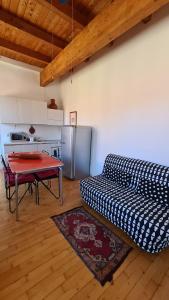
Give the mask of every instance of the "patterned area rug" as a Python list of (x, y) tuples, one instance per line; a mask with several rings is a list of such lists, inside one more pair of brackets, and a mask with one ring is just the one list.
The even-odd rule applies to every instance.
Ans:
[(79, 207), (81, 208), (76, 208), (59, 215), (51, 217), (60, 230), (64, 236), (68, 241), (76, 252), (94, 275), (97, 280), (103, 285), (104, 285), (106, 281), (112, 281), (112, 276), (115, 271), (121, 264), (124, 260), (129, 252), (132, 248), (129, 246), (104, 225), (94, 217), (85, 211), (83, 207)]

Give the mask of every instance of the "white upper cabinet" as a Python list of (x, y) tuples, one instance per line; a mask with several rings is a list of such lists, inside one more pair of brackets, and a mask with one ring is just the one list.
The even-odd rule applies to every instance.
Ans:
[(48, 109), (47, 112), (48, 125), (63, 125), (63, 110), (60, 110)]
[(18, 99), (13, 97), (11, 101), (11, 97), (1, 96), (0, 99), (0, 122), (3, 123), (19, 123), (19, 118), (18, 105)]
[(18, 103), (19, 117), (20, 123), (25, 124), (47, 124), (47, 113), (46, 102), (37, 101), (24, 99), (19, 99)]
[(59, 125), (63, 125), (63, 111), (61, 110), (57, 110), (47, 109), (47, 103), (45, 102), (19, 98), (9, 97), (3, 96), (5, 97), (0, 97), (0, 123), (24, 124), (32, 124), (37, 125), (35, 124)]
[(47, 124), (47, 104), (46, 102), (38, 101), (31, 101), (32, 118), (32, 124)]
[(19, 123), (24, 124), (32, 124), (32, 106), (30, 101), (26, 99), (22, 99), (18, 100), (18, 105), (17, 103), (18, 108), (19, 118)]

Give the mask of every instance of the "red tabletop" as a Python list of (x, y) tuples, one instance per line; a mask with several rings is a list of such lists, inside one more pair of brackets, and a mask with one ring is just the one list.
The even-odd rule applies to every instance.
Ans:
[[(33, 153), (40, 154), (41, 158), (39, 159), (31, 159), (15, 158), (9, 157), (8, 160), (11, 171), (16, 174), (21, 174), (32, 173), (45, 170), (54, 169), (58, 167), (62, 167), (63, 165), (63, 163), (61, 161), (54, 158), (44, 153), (40, 152), (35, 152)], [(8, 155), (11, 156), (11, 154)]]

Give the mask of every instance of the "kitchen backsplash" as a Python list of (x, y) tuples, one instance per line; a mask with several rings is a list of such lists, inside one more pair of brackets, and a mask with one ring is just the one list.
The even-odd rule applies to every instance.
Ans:
[[(55, 140), (61, 139), (61, 128), (57, 126), (39, 125), (33, 125), (33, 126), (35, 129), (36, 130), (34, 136), (37, 136), (43, 139)], [(2, 144), (10, 142), (10, 135), (9, 137), (10, 132), (25, 132), (29, 134), (29, 131), (30, 125), (23, 125), (17, 124), (19, 125), (7, 124), (1, 124), (0, 127), (0, 136), (1, 142)]]

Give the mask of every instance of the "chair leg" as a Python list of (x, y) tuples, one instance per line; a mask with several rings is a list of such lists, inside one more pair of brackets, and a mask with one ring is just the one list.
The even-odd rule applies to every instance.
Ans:
[(6, 193), (8, 201), (9, 200), (11, 199), (10, 192), (10, 188), (7, 188)]
[(6, 196), (7, 200), (10, 200), (12, 197), (14, 193), (13, 192), (11, 196), (11, 191), (10, 187), (6, 187)]
[(37, 187), (38, 197), (38, 206), (40, 204), (40, 200), (39, 191), (39, 183), (37, 183)]
[(30, 183), (28, 183), (28, 190), (29, 194), (33, 195), (31, 194), (33, 194), (32, 184)]
[(35, 183), (35, 202), (37, 206), (37, 183), (35, 181), (34, 185)]
[(9, 188), (5, 187), (6, 195), (6, 199), (10, 200), (9, 199), (8, 194), (8, 189)]
[(33, 190), (32, 183), (30, 185), (29, 191), (31, 195), (33, 194)]
[(48, 180), (48, 187), (51, 188), (51, 180)]
[(58, 198), (60, 198), (61, 192), (60, 194), (60, 189), (59, 176), (58, 179)]
[(36, 204), (39, 205), (39, 185), (37, 181), (35, 184), (35, 192)]

